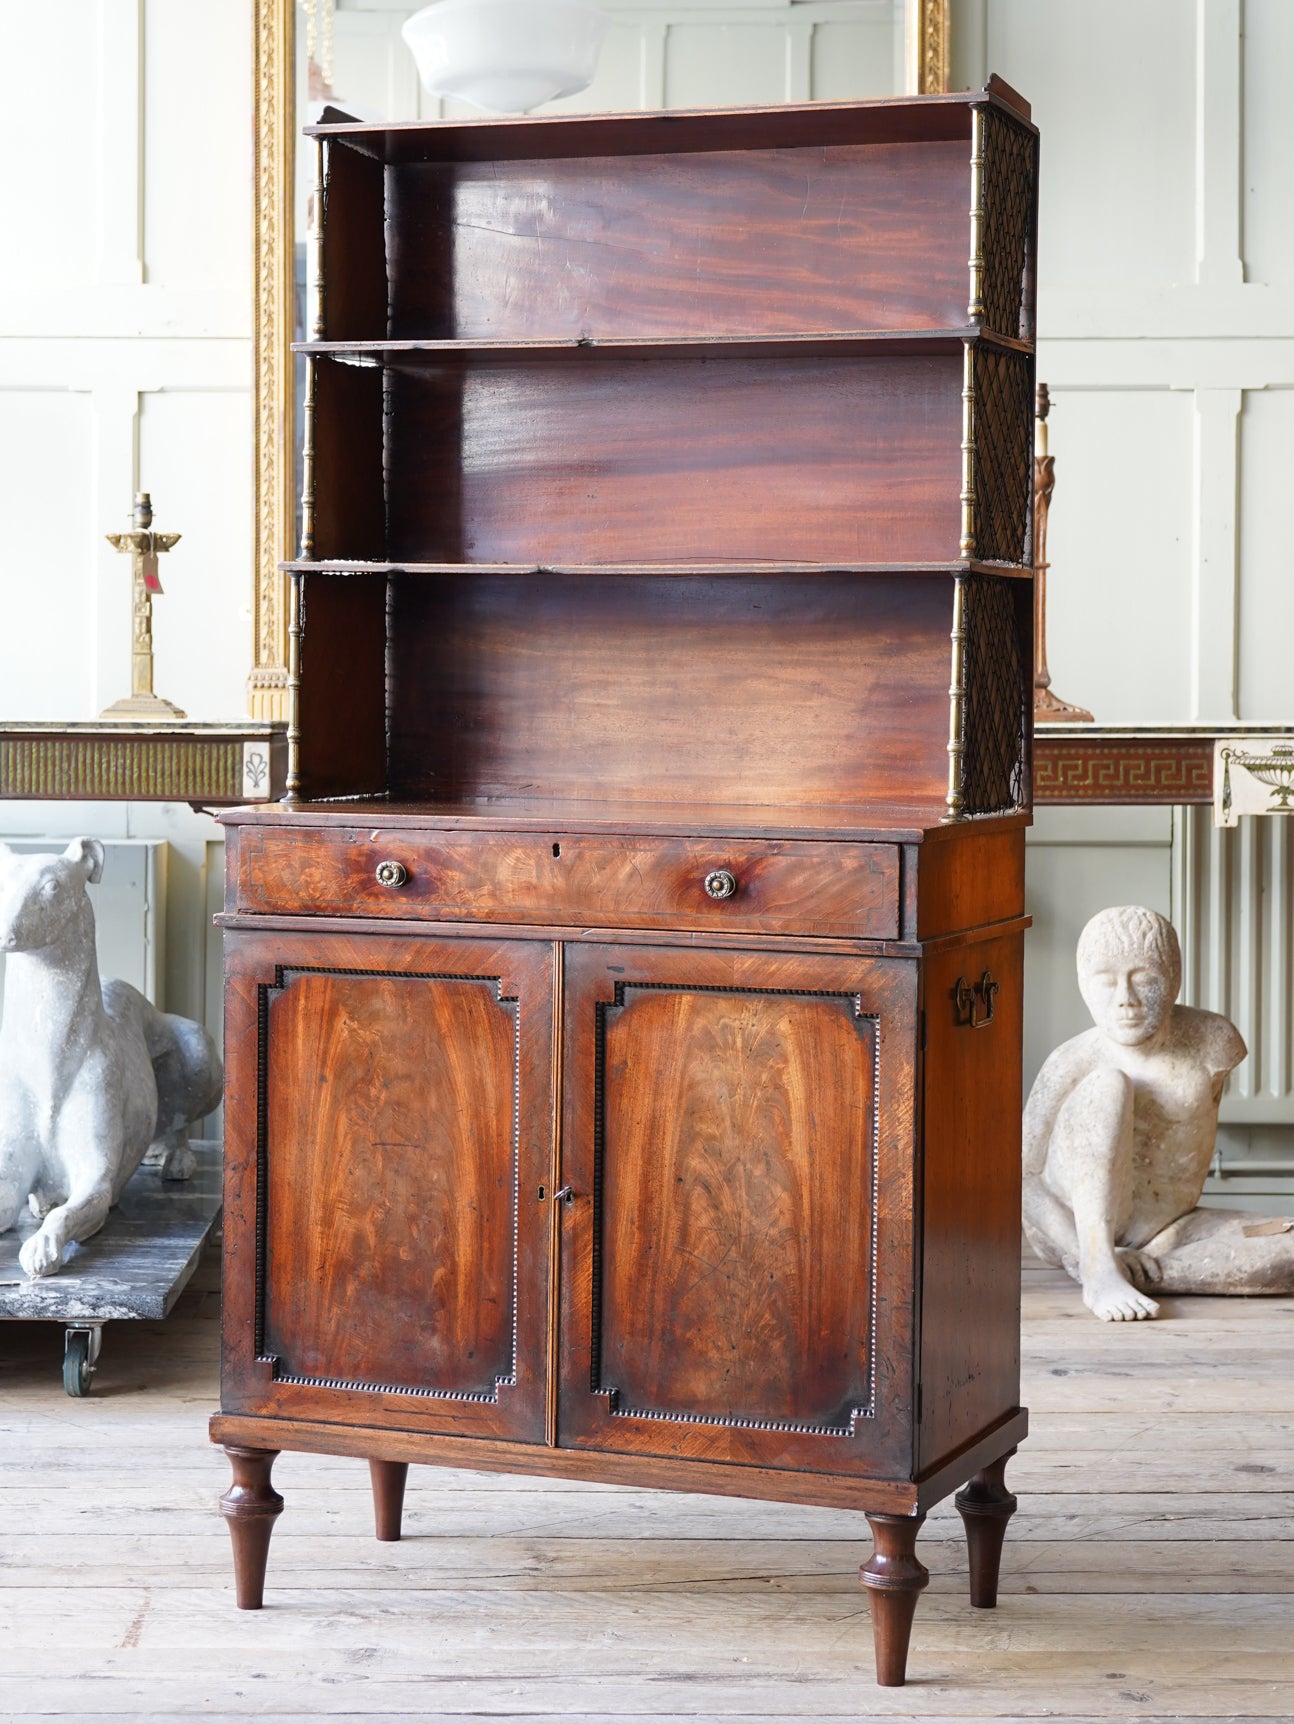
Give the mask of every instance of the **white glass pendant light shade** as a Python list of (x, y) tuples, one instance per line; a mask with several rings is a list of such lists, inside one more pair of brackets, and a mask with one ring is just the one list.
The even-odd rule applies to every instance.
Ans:
[(435, 95), (459, 98), (481, 108), (498, 112), (526, 112), (547, 101), (582, 90), (593, 78), (605, 29), (605, 19), (596, 7), (581, 0), (437, 0), (406, 20), (401, 32), (416, 61), (422, 84)]

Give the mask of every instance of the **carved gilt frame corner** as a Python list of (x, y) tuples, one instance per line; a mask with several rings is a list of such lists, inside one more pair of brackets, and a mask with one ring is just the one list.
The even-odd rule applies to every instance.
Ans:
[[(253, 374), (255, 491), (254, 495), (253, 660), (247, 685), (249, 714), (262, 721), (288, 719), (288, 610), (285, 579), (277, 565), (293, 556), (295, 545), (295, 394), (292, 355), (295, 280), (294, 181), (296, 131), (295, 0), (251, 0), (254, 36), (254, 265)], [(906, 0), (907, 86), (911, 93), (937, 93), (949, 87), (950, 0)]]
[(253, 394), (254, 420), (253, 660), (247, 686), (249, 713), (260, 720), (286, 720), (288, 703), (286, 582), (277, 565), (293, 555), (295, 495), (295, 392), (291, 344), (294, 325), (295, 0), (252, 0), (254, 39), (254, 234)]

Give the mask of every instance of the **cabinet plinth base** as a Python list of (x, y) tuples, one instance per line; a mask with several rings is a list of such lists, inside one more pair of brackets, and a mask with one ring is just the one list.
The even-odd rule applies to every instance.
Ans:
[(371, 1426), (354, 1426), (235, 1413), (213, 1415), (209, 1425), (211, 1440), (217, 1444), (460, 1468), (786, 1502), (905, 1516), (926, 1512), (1028, 1436), (1028, 1411), (1020, 1407), (916, 1480), (849, 1477), (543, 1445), (475, 1439)]

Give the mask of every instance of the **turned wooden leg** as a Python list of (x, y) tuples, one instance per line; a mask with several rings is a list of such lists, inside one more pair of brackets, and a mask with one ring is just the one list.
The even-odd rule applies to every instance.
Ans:
[(915, 1541), (926, 1516), (906, 1517), (869, 1513), (867, 1517), (874, 1538), (874, 1551), (868, 1562), (860, 1568), (860, 1578), (867, 1588), (874, 1634), (877, 1684), (884, 1686), (904, 1686), (911, 1630), (918, 1596), (928, 1583), (929, 1573), (915, 1555)]
[(1004, 1471), (1013, 1449), (975, 1475), (954, 1499), (965, 1526), (969, 1557), (971, 1603), (973, 1607), (989, 1609), (996, 1607), (1001, 1556), (1007, 1523), (1017, 1506), (1017, 1498), (1004, 1487)]
[(241, 1609), (261, 1609), (270, 1539), (276, 1518), (283, 1508), (283, 1498), (271, 1487), (271, 1470), (280, 1452), (228, 1445), (224, 1447), (233, 1469), (233, 1483), (218, 1505), (229, 1526), (233, 1548), (237, 1606)]
[(402, 1511), (408, 1471), (408, 1463), (370, 1459), (369, 1464), (371, 1476), (377, 1540), (385, 1542), (398, 1542), (401, 1537)]

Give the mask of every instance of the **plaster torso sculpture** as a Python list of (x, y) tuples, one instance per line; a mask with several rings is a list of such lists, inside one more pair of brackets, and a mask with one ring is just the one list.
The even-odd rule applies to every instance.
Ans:
[(28, 1201), (43, 1224), (23, 1245), (19, 1258), (28, 1276), (53, 1274), (62, 1266), (68, 1242), (88, 1239), (100, 1226), (152, 1143), (166, 1147), (163, 1178), (184, 1178), (193, 1166), (183, 1128), (219, 1105), (223, 1070), (213, 1042), (201, 1024), (157, 1011), (135, 988), (118, 980), (100, 983), (95, 947), (93, 910), (85, 889), (102, 871), (104, 849), (96, 840), (76, 839), (61, 856), (20, 855), (0, 844), (0, 949), (6, 956), (4, 1014), (0, 1029), (0, 1233), (12, 1227)]
[(1153, 911), (1127, 906), (1103, 911), (1084, 928), (1077, 954), (1080, 989), (1095, 1027), (1063, 1044), (1047, 1059), (1034, 1084), (1024, 1114), (1024, 1226), (1029, 1242), (1045, 1261), (1061, 1265), (1082, 1284), (1085, 1304), (1106, 1321), (1154, 1318), (1159, 1308), (1148, 1289), (1167, 1294), (1280, 1293), (1294, 1291), (1294, 1231), (1253, 1235), (1246, 1229), (1264, 1217), (1197, 1207), (1214, 1149), (1220, 1098), (1227, 1075), (1246, 1055), (1245, 1043), (1226, 1017), (1175, 1003), (1180, 986), (1180, 950), (1171, 924)]

